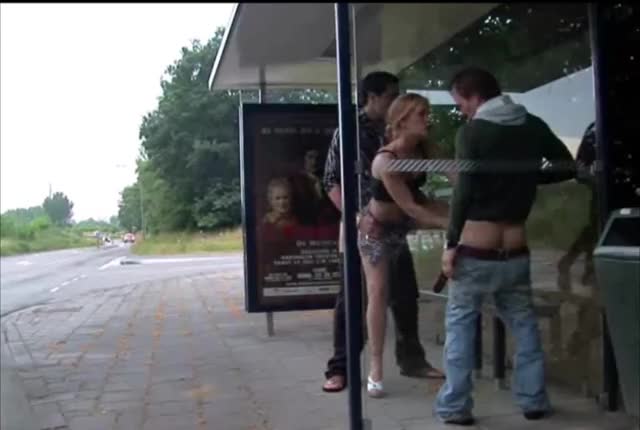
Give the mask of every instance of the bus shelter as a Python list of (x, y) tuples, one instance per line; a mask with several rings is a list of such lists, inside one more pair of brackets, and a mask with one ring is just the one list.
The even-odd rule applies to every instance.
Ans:
[[(493, 71), (505, 92), (544, 120), (575, 155), (589, 125), (596, 124), (597, 182), (593, 189), (574, 182), (554, 185), (540, 192), (528, 225), (533, 248), (532, 263), (534, 290), (551, 380), (601, 402), (609, 411), (618, 409), (618, 378), (604, 312), (600, 304), (599, 288), (591, 270), (588, 239), (580, 239), (589, 223), (599, 232), (612, 209), (640, 206), (640, 180), (633, 159), (640, 156), (632, 141), (638, 134), (628, 97), (623, 96), (638, 75), (637, 60), (630, 48), (639, 42), (637, 6), (624, 3), (603, 4), (565, 3), (428, 3), (424, 4), (378, 3), (239, 4), (235, 7), (209, 81), (212, 90), (259, 91), (261, 102), (269, 102), (269, 91), (314, 88), (336, 93), (341, 146), (342, 191), (346, 246), (341, 256), (346, 287), (350, 425), (353, 430), (364, 428), (359, 344), (362, 339), (363, 302), (356, 237), (357, 189), (358, 185), (357, 82), (370, 71), (383, 70), (398, 75), (402, 90), (420, 92), (431, 99), (435, 138), (451, 151), (453, 136), (462, 119), (447, 92), (447, 83), (458, 69), (472, 64)], [(427, 291), (436, 274), (440, 249), (435, 238), (417, 234), (411, 237), (418, 276), (422, 286), (424, 312), (436, 339), (441, 335), (443, 302)], [(479, 323), (478, 357), (492, 356), (495, 377), (501, 379), (510, 364), (504, 357), (512, 346), (490, 308)], [(587, 215), (592, 200), (597, 208), (595, 221)], [(435, 180), (428, 192), (443, 191)]]

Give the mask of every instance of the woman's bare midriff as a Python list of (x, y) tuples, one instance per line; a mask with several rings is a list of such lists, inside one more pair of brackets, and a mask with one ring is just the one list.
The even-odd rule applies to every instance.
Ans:
[(524, 224), (505, 223), (484, 221), (476, 221), (466, 220), (459, 243), (465, 245), (477, 248), (486, 249), (503, 249), (508, 250), (521, 248), (527, 246), (526, 229)]

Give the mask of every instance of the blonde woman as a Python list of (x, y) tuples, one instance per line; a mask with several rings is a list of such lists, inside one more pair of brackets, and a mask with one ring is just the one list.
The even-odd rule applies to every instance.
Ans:
[(298, 225), (298, 221), (293, 212), (293, 193), (292, 186), (289, 180), (285, 178), (274, 178), (268, 183), (267, 190), (267, 198), (269, 205), (269, 210), (265, 215), (263, 219), (263, 224), (269, 224), (280, 229)]
[[(428, 201), (420, 189), (426, 179), (426, 174), (388, 172), (385, 168), (389, 161), (400, 158), (409, 159), (424, 158), (424, 144), (427, 134), (430, 105), (428, 99), (416, 94), (407, 94), (397, 98), (391, 105), (387, 114), (387, 134), (389, 143), (380, 149), (373, 160), (371, 186), (372, 197), (365, 209), (365, 214), (373, 218), (381, 228), (380, 234), (374, 237), (359, 231), (358, 243), (367, 286), (368, 303), (366, 318), (371, 351), (368, 381), (368, 392), (371, 397), (380, 397), (384, 395), (382, 380), (383, 374), (383, 356), (386, 326), (386, 313), (388, 289), (394, 287), (387, 285), (389, 262), (406, 240), (406, 234), (412, 229), (446, 229), (448, 221), (448, 206)], [(438, 376), (442, 377), (441, 373), (436, 371)]]

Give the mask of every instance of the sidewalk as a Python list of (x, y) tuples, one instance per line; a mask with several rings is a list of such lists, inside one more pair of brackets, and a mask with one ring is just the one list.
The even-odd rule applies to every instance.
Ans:
[(6, 344), (4, 330), (0, 334), (0, 429), (5, 430), (38, 430), (33, 411), (29, 403), (23, 381), (18, 372), (16, 364)]
[[(73, 301), (37, 307), (6, 317), (10, 351), (20, 368), (26, 389), (41, 429), (76, 430), (335, 430), (348, 428), (347, 393), (327, 394), (321, 391), (324, 367), (331, 351), (331, 311), (279, 313), (275, 315), (275, 337), (267, 337), (265, 315), (244, 313), (240, 273), (230, 273), (139, 284), (79, 297)], [(515, 408), (509, 391), (496, 391), (493, 381), (485, 379), (478, 382), (475, 397), (478, 423), (475, 429), (502, 430), (546, 428), (552, 430), (629, 430), (636, 425), (625, 415), (599, 412), (593, 400), (575, 397), (551, 387), (551, 396), (557, 414), (542, 422), (527, 422)], [(455, 427), (443, 426), (432, 417), (431, 406), (438, 386), (435, 382), (401, 377), (394, 365), (392, 351), (388, 349), (385, 383), (390, 396), (373, 401), (364, 396), (365, 415), (372, 420), (374, 430), (435, 430)], [(441, 347), (430, 342), (431, 336), (423, 336), (430, 361), (440, 363)], [(390, 327), (389, 346), (394, 342)]]

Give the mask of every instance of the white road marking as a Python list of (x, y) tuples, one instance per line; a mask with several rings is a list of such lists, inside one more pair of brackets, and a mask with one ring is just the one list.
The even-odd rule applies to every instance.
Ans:
[(55, 292), (60, 289), (60, 287), (64, 287), (69, 285), (74, 282), (78, 281), (78, 280), (86, 278), (88, 276), (85, 274), (81, 274), (83, 275), (78, 276), (66, 281), (62, 282), (59, 287), (56, 287), (51, 290), (51, 292)]
[(24, 266), (28, 266), (34, 264), (32, 263), (31, 262), (26, 260), (22, 260), (17, 263), (17, 265)]
[(125, 258), (124, 256), (122, 257), (118, 257), (104, 265), (99, 268), (101, 271), (106, 269), (110, 267), (119, 266), (121, 261)]

